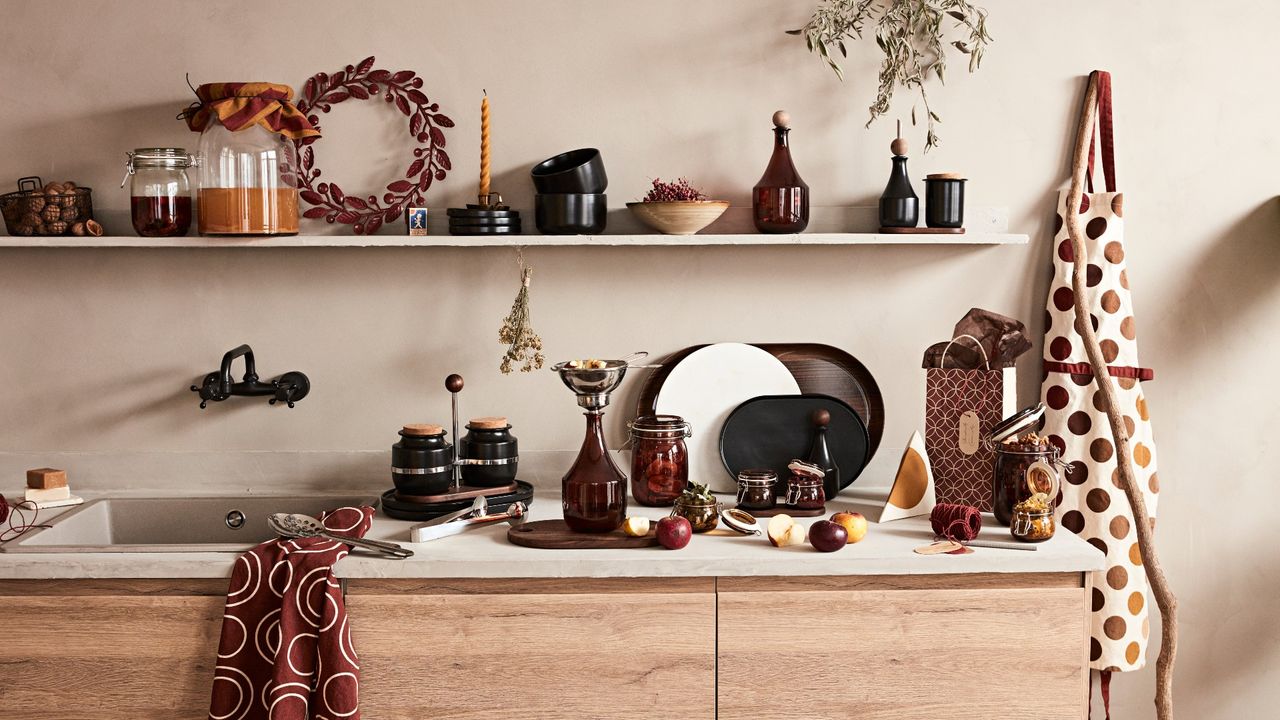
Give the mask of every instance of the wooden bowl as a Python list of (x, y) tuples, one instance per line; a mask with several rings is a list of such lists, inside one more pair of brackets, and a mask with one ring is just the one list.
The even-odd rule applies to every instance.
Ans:
[(631, 202), (626, 205), (635, 216), (648, 226), (664, 234), (685, 235), (695, 234), (714, 222), (731, 204), (726, 201), (678, 201), (676, 202)]

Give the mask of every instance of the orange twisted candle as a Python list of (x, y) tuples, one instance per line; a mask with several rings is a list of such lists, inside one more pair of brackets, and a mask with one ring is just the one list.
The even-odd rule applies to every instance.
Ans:
[(479, 196), (487, 196), (490, 192), (490, 149), (489, 140), (490, 122), (489, 103), (486, 92), (481, 104), (481, 142)]

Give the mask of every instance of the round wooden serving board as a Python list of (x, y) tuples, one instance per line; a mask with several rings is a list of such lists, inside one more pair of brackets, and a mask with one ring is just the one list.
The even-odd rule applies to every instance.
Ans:
[(618, 530), (606, 533), (580, 533), (570, 530), (562, 519), (527, 522), (508, 529), (507, 537), (509, 542), (519, 546), (544, 549), (594, 549), (655, 547), (659, 544), (653, 529), (646, 535), (639, 537), (631, 537)]

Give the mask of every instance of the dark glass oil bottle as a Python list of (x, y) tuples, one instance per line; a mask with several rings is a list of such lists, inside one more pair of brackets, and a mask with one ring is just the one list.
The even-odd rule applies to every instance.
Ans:
[(598, 533), (609, 532), (621, 526), (626, 516), (627, 494), (627, 476), (613, 463), (606, 446), (602, 426), (602, 412), (589, 410), (586, 414), (587, 428), (582, 447), (572, 466), (562, 480), (562, 499), (563, 517), (566, 524), (572, 531)]
[(800, 177), (793, 163), (788, 145), (789, 125), (789, 115), (784, 111), (778, 111), (773, 116), (775, 140), (773, 152), (764, 174), (753, 189), (753, 215), (756, 228), (763, 233), (798, 233), (804, 231), (809, 221), (809, 188)]
[(899, 137), (891, 143), (892, 161), (892, 168), (889, 180), (879, 202), (879, 219), (881, 228), (913, 228), (917, 226), (919, 218), (919, 200), (911, 185), (907, 170), (907, 144), (905, 138)]
[(840, 469), (831, 454), (827, 440), (827, 433), (830, 422), (830, 412), (824, 409), (820, 409), (813, 412), (814, 436), (808, 457), (808, 462), (822, 469), (825, 473), (823, 481), (825, 495), (827, 499), (835, 498), (841, 487)]

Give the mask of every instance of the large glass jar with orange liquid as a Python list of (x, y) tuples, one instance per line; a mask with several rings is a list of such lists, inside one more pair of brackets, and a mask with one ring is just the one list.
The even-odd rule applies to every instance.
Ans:
[(200, 135), (198, 150), (200, 161), (198, 201), (199, 232), (203, 235), (289, 235), (299, 233), (299, 197), (296, 185), (297, 156), (293, 142), (258, 125), (253, 125), (233, 132), (220, 122), (212, 121)]
[(190, 129), (200, 134), (196, 156), (199, 165), (198, 228), (202, 235), (296, 235), (299, 225), (298, 163), (295, 143), (308, 143), (320, 135), (310, 119), (291, 103), (293, 91), (288, 85), (259, 82), (206, 83), (195, 89), (197, 100), (180, 114)]

